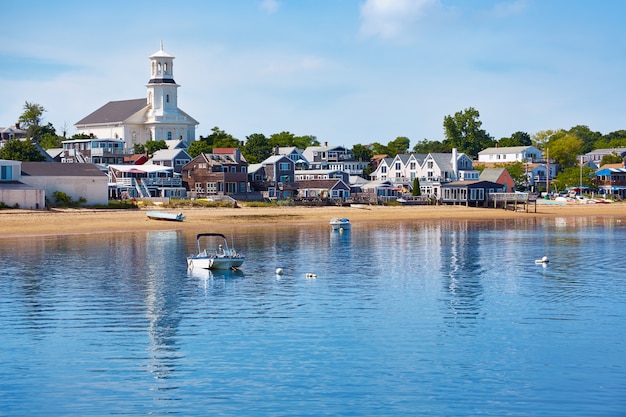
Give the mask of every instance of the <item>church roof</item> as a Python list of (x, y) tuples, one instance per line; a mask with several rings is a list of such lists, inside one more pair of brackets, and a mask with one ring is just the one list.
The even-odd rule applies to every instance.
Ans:
[(140, 98), (142, 99), (137, 99), (117, 101), (111, 101), (79, 121), (74, 125), (100, 124), (105, 123), (121, 122), (127, 119), (131, 116), (147, 106), (147, 98)]

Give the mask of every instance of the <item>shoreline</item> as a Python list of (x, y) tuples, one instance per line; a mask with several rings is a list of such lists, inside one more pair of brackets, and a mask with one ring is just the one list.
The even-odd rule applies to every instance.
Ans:
[(119, 233), (158, 230), (189, 230), (202, 231), (240, 227), (274, 227), (278, 226), (327, 224), (334, 217), (347, 217), (355, 224), (431, 220), (506, 220), (560, 217), (574, 217), (578, 218), (605, 217), (622, 219), (626, 222), (626, 203), (596, 204), (548, 204), (538, 201), (536, 214), (532, 205), (528, 212), (489, 208), (480, 208), (461, 206), (367, 206), (362, 208), (329, 206), (319, 207), (284, 206), (274, 207), (205, 208), (157, 209), (164, 212), (175, 213), (182, 212), (187, 219), (183, 222), (152, 220), (147, 218), (146, 213), (156, 207), (118, 210), (110, 209), (57, 209), (42, 211), (9, 209), (0, 211), (0, 239), (39, 236), (99, 233)]

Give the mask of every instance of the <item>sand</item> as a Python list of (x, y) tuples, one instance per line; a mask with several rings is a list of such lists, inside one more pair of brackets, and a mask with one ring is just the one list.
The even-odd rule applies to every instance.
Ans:
[(111, 232), (125, 232), (155, 230), (191, 230), (200, 232), (217, 231), (234, 227), (273, 227), (298, 224), (327, 224), (332, 217), (348, 217), (354, 225), (362, 221), (366, 223), (437, 219), (466, 219), (471, 220), (512, 219), (522, 219), (544, 217), (613, 217), (626, 221), (626, 203), (598, 204), (546, 204), (542, 201), (537, 203), (536, 210), (532, 204), (528, 212), (523, 212), (490, 208), (476, 208), (461, 206), (368, 206), (364, 208), (348, 207), (262, 207), (169, 209), (159, 210), (173, 213), (183, 212), (186, 217), (185, 222), (173, 222), (147, 219), (146, 213), (149, 209), (116, 210), (70, 209), (57, 209), (45, 211), (13, 210), (0, 210), (0, 238), (22, 237), (42, 235), (60, 235)]

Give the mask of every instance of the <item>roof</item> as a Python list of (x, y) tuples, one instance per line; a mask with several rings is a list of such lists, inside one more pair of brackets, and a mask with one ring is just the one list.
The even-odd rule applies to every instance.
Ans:
[(143, 173), (168, 172), (172, 172), (174, 168), (165, 166), (149, 164), (139, 165), (115, 165), (111, 164), (113, 165), (109, 165), (109, 169), (112, 169), (121, 172), (127, 172)]
[(626, 174), (626, 168), (604, 168), (594, 174), (597, 176), (605, 176), (613, 174)]
[(36, 188), (18, 181), (0, 181), (0, 190), (29, 190), (38, 189)]
[(178, 157), (182, 154), (187, 159), (191, 160), (191, 157), (187, 153), (187, 152), (182, 149), (162, 149), (155, 151), (153, 155), (150, 159), (152, 161), (156, 160), (167, 161), (172, 160)]
[(519, 153), (530, 148), (535, 148), (529, 145), (529, 146), (502, 147), (493, 147), (487, 148), (479, 152), (478, 155), (495, 154), (508, 154)]
[(486, 181), (497, 182), (505, 172), (507, 172), (505, 168), (485, 168), (481, 173), (479, 177), (480, 181)]
[(502, 189), (503, 185), (492, 181), (488, 181), (480, 179), (476, 180), (467, 181), (469, 180), (461, 181), (457, 181), (441, 184), (441, 188), (486, 188), (488, 187), (493, 188), (497, 188)]
[(146, 97), (141, 99), (137, 99), (118, 101), (111, 101), (87, 116), (76, 123), (75, 125), (98, 124), (118, 122), (121, 122), (148, 106)]
[(97, 165), (89, 163), (78, 163), (74, 164), (70, 163), (50, 162), (33, 162), (25, 161), (21, 165), (22, 176), (44, 176), (83, 177), (88, 177), (93, 176), (98, 177), (106, 175)]
[(342, 179), (338, 178), (331, 179), (327, 179), (307, 180), (296, 181), (300, 189), (329, 189), (338, 188), (349, 189), (349, 185), (345, 183)]

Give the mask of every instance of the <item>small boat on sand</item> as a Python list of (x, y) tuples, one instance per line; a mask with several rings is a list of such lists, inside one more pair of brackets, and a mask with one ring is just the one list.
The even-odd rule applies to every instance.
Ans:
[(172, 213), (162, 212), (148, 211), (146, 214), (149, 219), (157, 220), (174, 221), (181, 221), (181, 222), (185, 220), (185, 216), (181, 213)]
[(345, 218), (333, 218), (330, 220), (330, 224), (333, 231), (340, 231), (349, 230), (351, 227), (351, 223), (349, 219)]
[[(222, 270), (237, 269), (243, 264), (245, 257), (237, 252), (234, 248), (229, 247), (227, 239), (225, 235), (218, 233), (201, 233), (196, 235), (197, 247), (197, 254), (187, 257), (188, 268), (193, 269), (197, 268), (206, 269)], [(204, 246), (208, 244), (213, 246)]]

